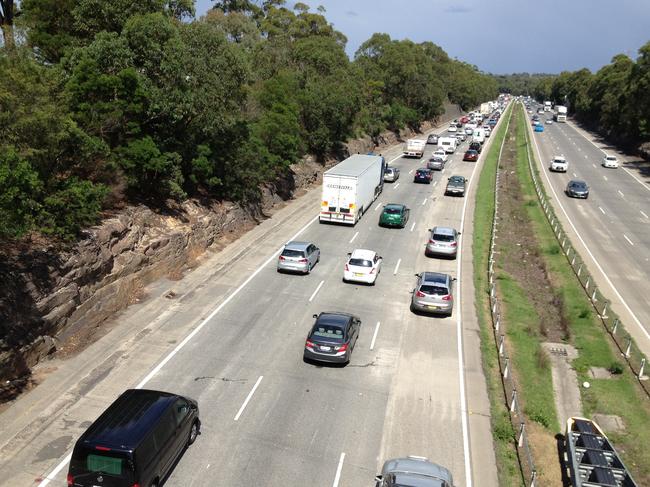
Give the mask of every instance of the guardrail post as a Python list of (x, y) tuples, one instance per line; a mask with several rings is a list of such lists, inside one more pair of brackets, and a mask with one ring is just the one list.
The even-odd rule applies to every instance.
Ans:
[(534, 487), (537, 475), (536, 470), (533, 469), (531, 475), (530, 487)]
[(490, 295), (493, 299), (495, 296), (495, 287), (496, 286), (492, 285), (490, 287)]
[(509, 372), (509, 359), (507, 356), (505, 359), (505, 364), (503, 373), (503, 377), (505, 380), (508, 376)]
[(495, 332), (498, 332), (500, 327), (500, 317), (498, 314), (495, 320), (494, 327)]
[(566, 248), (565, 247), (566, 241), (566, 237), (564, 237), (562, 243), (562, 249)]
[(517, 390), (513, 388), (511, 401), (510, 408), (510, 412), (515, 412), (517, 402)]
[(632, 340), (630, 336), (628, 336), (627, 341), (628, 341), (625, 353), (624, 354), (625, 358), (630, 359), (631, 349)]
[(601, 318), (603, 319), (607, 318), (607, 313), (606, 315), (608, 303), (609, 302), (605, 302), (603, 308), (601, 312)]
[(644, 370), (646, 362), (646, 357), (642, 358), (639, 372), (638, 377), (639, 380), (643, 380), (644, 376)]
[(581, 262), (578, 269), (577, 274), (578, 278), (580, 275), (583, 267), (583, 263)]
[(585, 290), (588, 290), (590, 282), (590, 276), (588, 276), (585, 284)]
[(619, 323), (619, 319), (617, 317), (614, 321), (612, 329), (612, 334), (616, 334)]
[(500, 336), (499, 346), (498, 351), (500, 356), (503, 356), (504, 354), (504, 336), (502, 333)]
[(597, 301), (596, 297), (597, 289), (598, 288), (594, 288), (594, 290), (591, 297), (592, 302), (593, 302)]
[(571, 262), (571, 266), (573, 267), (575, 263), (577, 254), (575, 252), (573, 258)]
[(522, 422), (520, 424), (520, 429), (518, 437), (518, 446), (520, 449), (523, 445), (523, 441), (525, 432), (525, 424), (526, 423)]

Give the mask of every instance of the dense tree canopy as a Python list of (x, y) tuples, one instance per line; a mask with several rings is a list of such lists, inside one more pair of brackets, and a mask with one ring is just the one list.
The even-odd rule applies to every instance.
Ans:
[[(101, 211), (134, 200), (157, 206), (194, 196), (250, 201), (258, 197), (260, 184), (275, 178), (308, 152), (321, 157), (333, 152), (351, 136), (418, 126), (423, 121), (440, 115), (447, 100), (467, 108), (496, 96), (496, 81), (473, 66), (449, 58), (442, 48), (430, 42), (395, 41), (385, 34), (375, 34), (361, 46), (352, 61), (345, 53), (346, 38), (328, 22), (321, 7), (315, 12), (301, 2), (288, 9), (284, 0), (222, 0), (201, 19), (194, 19), (194, 0), (21, 0), (19, 22), (21, 41), (17, 47), (5, 40), (0, 56), (0, 211), (7, 216), (0, 223), (0, 238), (16, 238), (33, 231), (72, 239), (82, 227), (92, 224)], [(3, 27), (13, 20), (13, 1), (1, 0), (0, 15), (5, 36), (14, 34)]]

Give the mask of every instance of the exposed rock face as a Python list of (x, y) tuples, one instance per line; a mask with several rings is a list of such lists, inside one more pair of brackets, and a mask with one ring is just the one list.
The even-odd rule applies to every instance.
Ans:
[[(164, 212), (155, 212), (144, 206), (131, 206), (93, 228), (84, 231), (81, 239), (68, 250), (28, 248), (21, 252), (0, 257), (0, 383), (26, 377), (34, 364), (57, 349), (57, 344), (84, 327), (96, 327), (133, 302), (143, 286), (157, 279), (180, 271), (221, 237), (231, 232), (240, 232), (253, 226), (275, 206), (294, 197), (299, 192), (321, 181), (323, 171), (337, 161), (319, 163), (307, 157), (303, 162), (292, 167), (285, 176), (262, 188), (262, 198), (258, 205), (247, 208), (228, 202), (201, 203), (195, 200), (187, 201), (178, 208)], [(398, 135), (386, 132), (376, 142), (367, 137), (349, 142), (343, 152), (349, 154), (373, 151), (380, 153), (381, 148), (399, 142)], [(460, 112), (454, 107), (449, 107), (445, 120), (457, 117)], [(421, 128), (426, 130), (434, 126), (428, 122)], [(413, 134), (406, 131), (400, 136), (407, 137)], [(0, 400), (3, 391), (0, 385)]]

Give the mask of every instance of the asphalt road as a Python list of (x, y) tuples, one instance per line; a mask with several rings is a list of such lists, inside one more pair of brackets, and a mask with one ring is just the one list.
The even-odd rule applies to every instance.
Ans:
[[(555, 123), (545, 126), (545, 132), (532, 134), (542, 162), (543, 182), (553, 190), (549, 193), (560, 215), (571, 223), (564, 230), (574, 229), (582, 240), (573, 238), (574, 243), (586, 247), (587, 252), (581, 252), (586, 259), (593, 257), (594, 264), (589, 267), (605, 293), (620, 310), (616, 309), (641, 349), (650, 356), (650, 307), (648, 301), (650, 274), (650, 187), (639, 172), (635, 169), (625, 167), (625, 157), (609, 148), (604, 152), (600, 143), (595, 142), (589, 134), (576, 128), (572, 123)], [(583, 179), (590, 187), (589, 198), (585, 200), (568, 198), (563, 192), (570, 179)], [(565, 155), (569, 165), (567, 173), (551, 173), (548, 168), (553, 155)], [(618, 156), (621, 167), (614, 169), (602, 167), (601, 163), (605, 153)], [(550, 118), (551, 114), (545, 114), (541, 119)]]
[[(316, 219), (320, 197), (318, 189), (293, 203), (266, 222), (190, 276), (194, 285), (176, 283), (176, 302), (161, 311), (153, 302), (130, 310), (114, 333), (68, 363), (60, 364), (55, 385), (66, 393), (52, 399), (42, 387), (27, 395), (11, 419), (6, 411), (0, 418), (0, 426), (15, 435), (11, 442), (0, 446), (0, 484), (12, 478), (12, 485), (35, 485), (58, 464), (50, 485), (65, 485), (66, 464), (61, 461), (84, 429), (126, 387), (138, 385), (180, 393), (199, 400), (203, 433), (178, 464), (165, 485), (370, 486), (384, 459), (411, 454), (426, 456), (452, 470), (458, 487), (472, 485), (467, 476), (472, 456), (481, 469), (473, 473), (476, 485), (495, 485), (496, 476), (488, 420), (482, 421), (484, 431), (469, 431), (476, 419), (468, 419), (466, 390), (473, 400), (484, 391), (478, 343), (472, 336), (467, 384), (459, 340), (464, 328), (458, 305), (450, 318), (419, 316), (409, 312), (410, 293), (418, 271), (442, 271), (457, 277), (459, 261), (424, 257), (427, 229), (439, 224), (460, 228), (465, 199), (443, 196), (446, 178), (453, 174), (479, 178), (476, 163), (462, 162), (465, 142), (430, 185), (412, 183), (414, 169), (425, 165), (418, 160), (400, 158), (401, 145), (386, 152), (387, 160), (402, 170), (399, 181), (385, 184), (383, 193), (355, 227), (319, 224)], [(316, 312), (333, 310), (355, 313), (363, 320), (362, 330), (350, 364), (345, 367), (317, 366), (302, 361), (303, 344)], [(308, 276), (278, 274), (274, 266), (279, 244), (294, 237), (315, 242), (321, 249), (321, 261)], [(341, 281), (346, 254), (355, 248), (373, 249), (385, 258), (376, 286), (346, 284)], [(379, 228), (377, 222), (383, 203), (406, 203), (412, 210), (405, 229)], [(486, 419), (488, 405), (472, 403), (474, 412)], [(149, 291), (161, 302), (164, 285)], [(471, 308), (472, 293), (462, 310)], [(427, 145), (426, 160), (434, 147)], [(106, 348), (112, 338), (115, 349)]]

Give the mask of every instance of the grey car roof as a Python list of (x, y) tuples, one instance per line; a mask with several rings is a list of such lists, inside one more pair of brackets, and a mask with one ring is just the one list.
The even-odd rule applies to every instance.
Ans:
[(429, 283), (433, 282), (438, 283), (446, 283), (450, 276), (446, 274), (434, 272), (424, 272), (422, 275), (422, 280)]
[(432, 228), (432, 233), (447, 235), (454, 235), (455, 230), (453, 228), (449, 227), (436, 226)]
[(310, 244), (311, 246), (311, 242), (295, 241), (291, 241), (286, 244), (285, 245), (285, 249), (300, 250), (306, 250), (306, 249)]
[[(410, 480), (418, 482), (416, 483), (411, 482), (407, 485), (413, 485), (416, 487), (436, 487), (443, 486), (446, 481), (449, 486), (453, 485), (453, 479), (450, 471), (444, 467), (430, 462), (423, 459), (410, 458), (397, 458), (386, 461), (382, 470), (383, 475), (391, 473), (396, 474), (397, 479)], [(425, 480), (424, 476), (430, 478)], [(399, 485), (404, 482), (398, 482)]]

